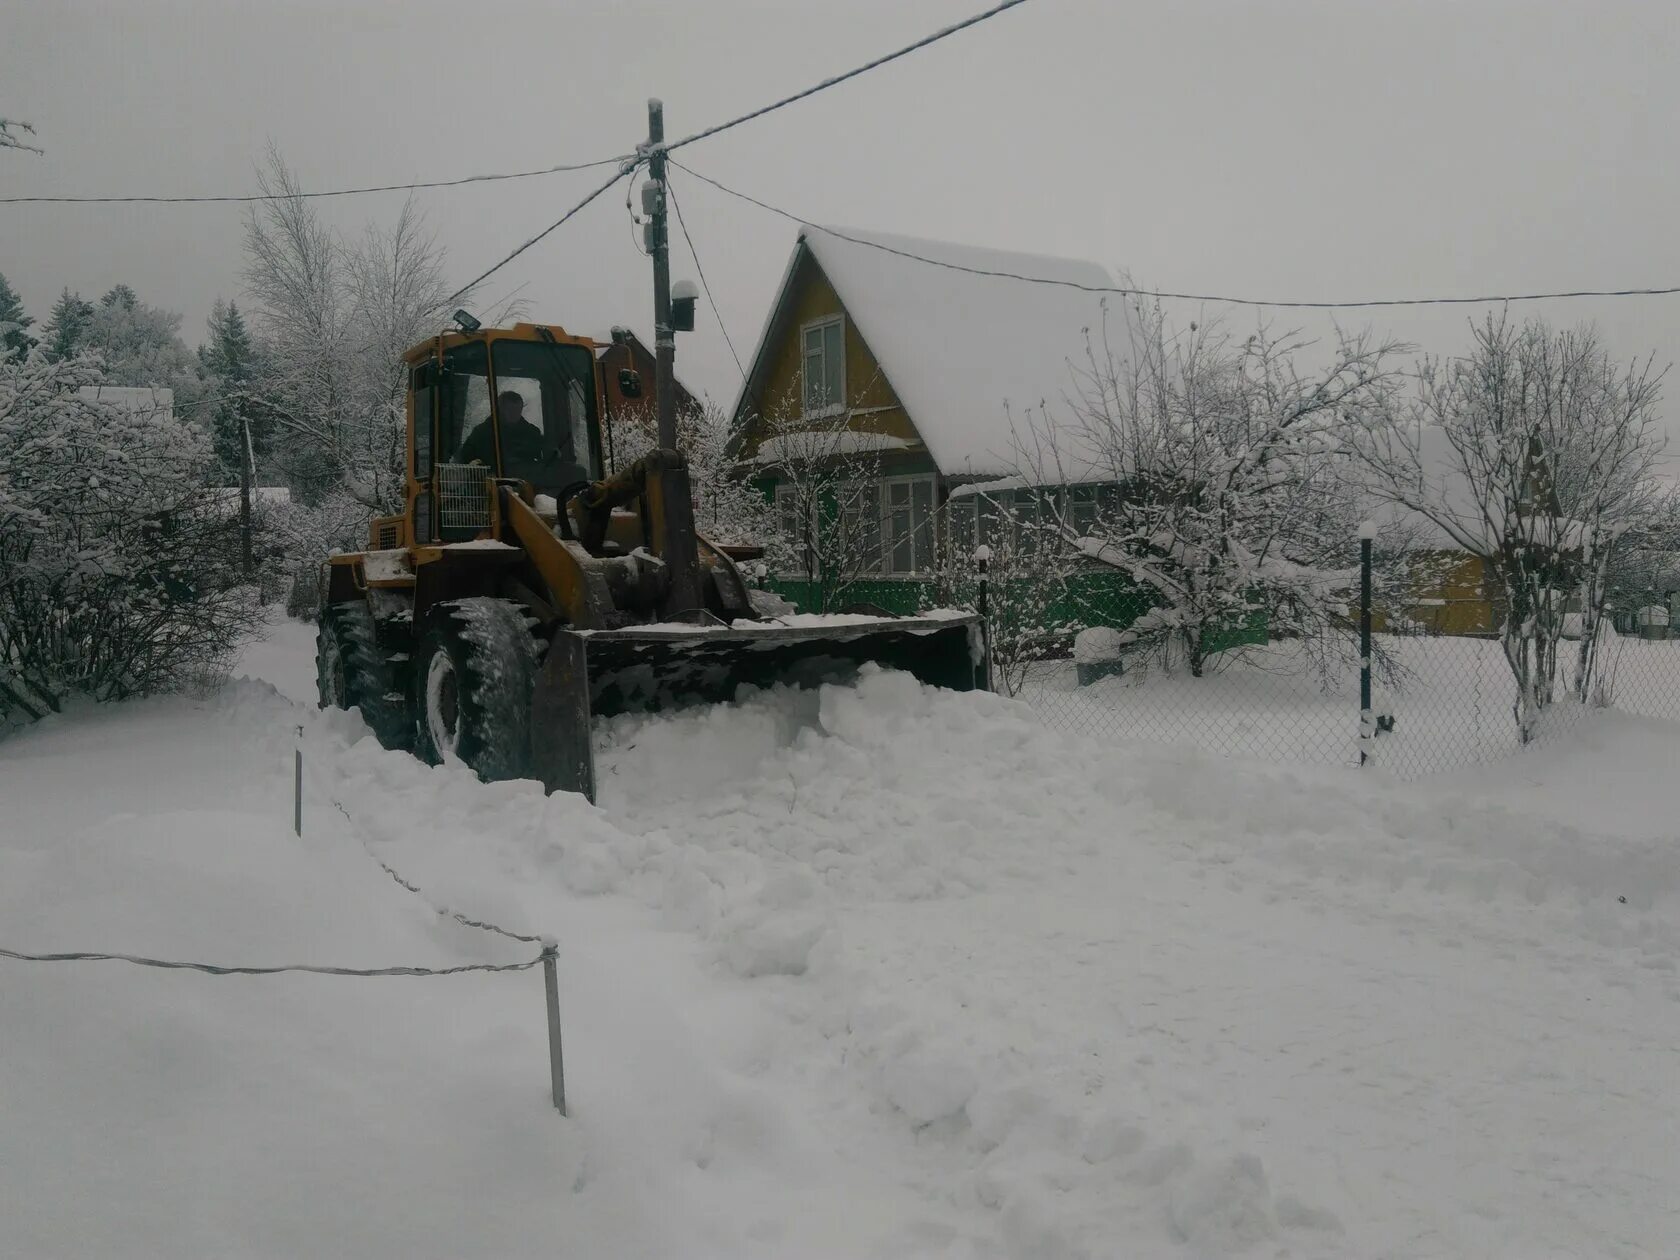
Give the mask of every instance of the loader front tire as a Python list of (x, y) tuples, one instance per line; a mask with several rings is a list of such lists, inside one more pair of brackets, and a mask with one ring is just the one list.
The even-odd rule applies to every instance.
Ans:
[(468, 764), (485, 782), (528, 777), (531, 764), (530, 710), (537, 672), (537, 648), (519, 604), (493, 598), (479, 597), (436, 604), (428, 615), (415, 658), (414, 680), (415, 748), (424, 759), (435, 765), (452, 756)]
[(317, 640), (318, 691), (320, 708), (358, 709), (385, 749), (408, 749), (412, 724), (403, 694), (394, 679), (391, 663), (377, 641), (374, 618), (364, 603), (344, 603), (324, 606), (319, 617)]

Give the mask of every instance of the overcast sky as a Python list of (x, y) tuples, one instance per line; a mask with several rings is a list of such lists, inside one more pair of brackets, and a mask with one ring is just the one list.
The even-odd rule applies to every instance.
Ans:
[[(1679, 5), (1651, 3), (1356, 0), (1282, 3), (1033, 0), (938, 45), (682, 153), (694, 168), (814, 220), (1099, 260), (1155, 288), (1284, 299), (1334, 299), (1680, 284)], [(662, 96), (673, 137), (768, 101), (984, 7), (985, 0), (631, 0), (618, 3), (240, 0), (55, 0), (7, 5), (0, 19), (0, 115), (32, 120), (46, 156), (0, 151), (0, 194), (208, 194), (251, 190), (254, 164), (272, 139), (308, 188), (438, 178), (600, 157), (630, 149), (645, 131), (645, 98)], [(241, 294), (241, 209), (230, 206), (0, 206), (0, 266), (39, 320), (64, 285), (91, 297), (124, 280), (147, 300), (185, 313), (188, 342), (197, 343), (212, 300)], [(604, 198), (497, 276), (487, 294), (520, 293), (534, 317), (583, 332), (651, 323), (647, 262), (635, 251), (621, 192)], [(676, 173), (675, 185), (728, 329), (749, 356), (794, 238), (794, 226)], [(557, 217), (600, 177), (584, 172), (419, 194), (456, 279), (465, 280)], [(1523, 308), (1558, 322), (1597, 320), (1614, 350), (1680, 360), (1680, 297), (1558, 303)], [(714, 317), (679, 345), (679, 375), (728, 404), (739, 379)], [(1442, 353), (1464, 347), (1466, 309), (1343, 314)], [(319, 203), (346, 230), (395, 213), (400, 192)], [(1324, 319), (1279, 311), (1275, 320), (1321, 331)], [(1225, 318), (1246, 328), (1257, 314), (1230, 308)], [(673, 273), (693, 274), (679, 239)], [(1680, 417), (1680, 377), (1667, 410)]]

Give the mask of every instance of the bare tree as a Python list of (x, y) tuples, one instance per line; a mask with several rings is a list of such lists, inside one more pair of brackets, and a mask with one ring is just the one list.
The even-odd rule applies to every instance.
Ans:
[(769, 545), (771, 568), (804, 581), (820, 612), (831, 612), (857, 601), (859, 585), (881, 575), (882, 566), (882, 452), (893, 439), (851, 428), (846, 413), (816, 420), (796, 416), (791, 405), (782, 405), (761, 418), (762, 437), (747, 475), (772, 475), (776, 478), (774, 530)]
[(1581, 698), (1590, 696), (1598, 633), (1614, 559), (1625, 536), (1656, 509), (1655, 465), (1663, 446), (1657, 412), (1661, 375), (1648, 360), (1623, 368), (1614, 364), (1591, 327), (1557, 332), (1537, 320), (1517, 327), (1502, 314), (1473, 327), (1474, 345), (1466, 357), (1424, 361), (1415, 402), (1372, 425), (1355, 446), (1375, 494), (1427, 521), (1456, 547), (1481, 559), (1505, 606), (1501, 643), (1517, 688), (1514, 715), (1522, 741), (1529, 741), (1554, 698), (1558, 675), (1558, 645), (1568, 600), (1578, 597), (1583, 626), (1574, 687)]
[(319, 498), (340, 489), (372, 512), (395, 511), (402, 496), (405, 369), (402, 353), (439, 327), (450, 291), (442, 275), (443, 256), (411, 201), (388, 228), (371, 224), (357, 241), (345, 242), (323, 223), (279, 154), (272, 149), (258, 185), (270, 198), (253, 209), (246, 224), (247, 284), (254, 298), (263, 354), (253, 393), (274, 426), (292, 435), (290, 475)]
[(1272, 637), (1296, 638), (1321, 654), (1348, 647), (1347, 599), (1355, 576), (1346, 563), (1358, 520), (1356, 500), (1332, 466), (1350, 431), (1367, 415), (1382, 414), (1398, 380), (1389, 363), (1401, 347), (1367, 335), (1339, 335), (1326, 367), (1308, 374), (1296, 368), (1295, 356), (1311, 343), (1262, 327), (1240, 342), (1216, 326), (1173, 330), (1159, 307), (1124, 306), (1117, 335), (1106, 324), (1087, 344), (1085, 360), (1059, 410), (1042, 407), (1017, 428), (1021, 479), (1040, 486), (1097, 486), (1097, 509), (1087, 521), (1055, 520), (1066, 545), (1129, 576), (1154, 605), (1129, 628), (1133, 641), (1158, 645), (1169, 664), (1181, 660), (1194, 677), (1219, 666), (1221, 649), (1236, 633), (1263, 622)]
[[(768, 547), (773, 569), (804, 581), (818, 612), (831, 612), (860, 601), (860, 588), (882, 575), (885, 505), (882, 501), (882, 455), (905, 445), (900, 438), (854, 426), (847, 409), (812, 418), (797, 411), (794, 398), (786, 398), (759, 415), (759, 443), (751, 463), (738, 468), (738, 476), (771, 475), (777, 480), (774, 495), (774, 530)], [(930, 503), (923, 529), (936, 529)]]
[(42, 155), (43, 149), (24, 140), (23, 135), (33, 136), (36, 130), (28, 121), (12, 120), (0, 117), (0, 149), (15, 149)]

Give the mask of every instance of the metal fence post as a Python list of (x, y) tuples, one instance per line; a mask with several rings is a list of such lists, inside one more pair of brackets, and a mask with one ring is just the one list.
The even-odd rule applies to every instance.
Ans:
[(301, 744), (303, 728), (298, 726), (299, 743), (294, 747), (294, 834), (301, 839), (302, 823), (303, 789), (303, 766)]
[(1359, 761), (1362, 766), (1369, 762), (1377, 731), (1377, 725), (1372, 703), (1371, 673), (1372, 669), (1371, 627), (1372, 613), (1372, 550), (1375, 533), (1375, 522), (1365, 521), (1359, 527), (1361, 573), (1360, 586), (1360, 712)]
[(985, 658), (985, 672), (984, 685), (988, 691), (993, 690), (992, 641), (988, 603), (988, 572), (992, 553), (988, 546), (981, 544), (975, 548), (972, 557), (978, 572), (978, 588), (977, 609), (981, 618), (982, 645)]
[(555, 1107), (563, 1117), (567, 1115), (557, 981), (557, 942), (550, 938), (544, 938), (541, 955), (546, 996), (552, 1098)]

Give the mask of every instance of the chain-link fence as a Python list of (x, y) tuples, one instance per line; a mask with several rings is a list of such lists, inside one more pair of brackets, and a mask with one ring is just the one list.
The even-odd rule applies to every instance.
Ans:
[[(1356, 640), (1329, 654), (1308, 644), (1249, 635), (1208, 655), (1197, 677), (1182, 657), (1141, 645), (1105, 659), (1047, 658), (1015, 670), (1005, 681), (1053, 727), (1083, 738), (1111, 741), (1190, 744), (1220, 754), (1296, 763), (1359, 765), (1361, 753), (1361, 686)], [(1522, 748), (1514, 710), (1518, 690), (1498, 637), (1488, 634), (1450, 634), (1418, 626), (1407, 633), (1383, 632), (1372, 635), (1372, 711), (1377, 734), (1363, 745), (1380, 769), (1410, 779), (1505, 757)], [(1531, 742), (1546, 742), (1568, 732), (1594, 706), (1680, 723), (1680, 638), (1647, 638), (1667, 628), (1620, 635), (1607, 621), (1602, 628), (1589, 703), (1575, 698), (1580, 641), (1568, 637), (1559, 642), (1552, 700), (1533, 730)]]

